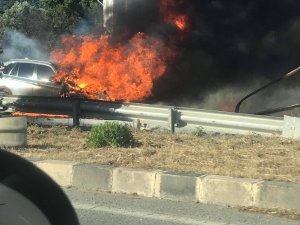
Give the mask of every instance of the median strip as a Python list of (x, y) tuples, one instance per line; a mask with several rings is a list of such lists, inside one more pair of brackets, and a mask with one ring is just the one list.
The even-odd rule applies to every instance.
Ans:
[(157, 170), (134, 169), (105, 166), (98, 164), (85, 164), (67, 161), (44, 160), (39, 160), (33, 162), (56, 181), (60, 185), (66, 187), (70, 186), (84, 190), (94, 190), (107, 191), (115, 193), (131, 194), (149, 197), (154, 197), (177, 201), (190, 201), (209, 204), (245, 207), (255, 207), (267, 209), (277, 208), (280, 209), (300, 209), (300, 185), (286, 182), (273, 182), (254, 179), (198, 174), (176, 173)]

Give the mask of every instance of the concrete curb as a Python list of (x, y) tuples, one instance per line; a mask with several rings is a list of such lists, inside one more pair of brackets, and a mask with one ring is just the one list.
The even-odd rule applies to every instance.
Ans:
[(204, 177), (200, 177), (198, 180), (198, 202), (204, 203), (221, 205), (238, 206), (257, 206), (259, 192), (258, 185), (261, 181), (260, 180), (244, 178), (237, 178), (221, 176), (209, 175)]
[(43, 160), (31, 160), (34, 164), (45, 172), (57, 182), (60, 186), (67, 187), (74, 187), (85, 190), (89, 190), (104, 191), (116, 193), (134, 194), (149, 197), (154, 197), (176, 201), (192, 201), (206, 204), (210, 204), (232, 206), (251, 206), (270, 209), (272, 208), (287, 209), (300, 209), (300, 184), (289, 183), (285, 182), (275, 182), (244, 178), (238, 178), (222, 176), (180, 173), (169, 172), (154, 170), (134, 169), (113, 167), (96, 164), (85, 164), (67, 161)]
[(133, 194), (140, 195), (148, 197), (154, 197), (155, 192), (156, 180), (156, 176), (158, 172), (158, 171), (151, 170), (147, 170), (123, 168), (114, 168), (113, 171), (113, 177), (112, 192), (116, 193), (120, 193)]

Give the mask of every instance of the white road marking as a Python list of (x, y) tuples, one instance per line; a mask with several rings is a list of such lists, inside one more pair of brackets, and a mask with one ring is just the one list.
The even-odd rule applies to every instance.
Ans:
[(186, 217), (182, 217), (171, 215), (152, 213), (152, 212), (128, 210), (110, 207), (100, 206), (90, 204), (86, 204), (78, 203), (74, 202), (73, 205), (75, 209), (92, 211), (105, 213), (132, 217), (146, 219), (155, 220), (174, 223), (180, 224), (195, 225), (227, 225), (224, 223), (215, 222), (203, 221), (197, 220)]

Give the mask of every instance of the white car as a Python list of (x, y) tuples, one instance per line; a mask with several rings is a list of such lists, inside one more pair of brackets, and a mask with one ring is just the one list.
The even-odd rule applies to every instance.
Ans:
[(56, 72), (55, 66), (49, 62), (25, 59), (13, 59), (8, 61), (4, 62), (0, 74), (0, 93), (3, 94), (15, 95), (38, 96), (60, 96), (62, 86), (51, 81), (54, 76)]

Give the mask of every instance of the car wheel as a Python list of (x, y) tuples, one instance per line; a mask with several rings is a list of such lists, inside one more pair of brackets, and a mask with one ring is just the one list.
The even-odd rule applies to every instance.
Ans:
[(0, 95), (12, 95), (12, 94), (11, 90), (6, 87), (0, 87)]

